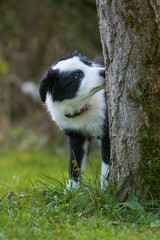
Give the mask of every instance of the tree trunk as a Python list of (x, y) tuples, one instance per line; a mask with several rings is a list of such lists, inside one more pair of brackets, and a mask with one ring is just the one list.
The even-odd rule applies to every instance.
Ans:
[(97, 0), (97, 8), (99, 21), (99, 25), (104, 57), (106, 65), (106, 88), (108, 100), (108, 107), (111, 147), (111, 168), (110, 181), (118, 186), (119, 199), (123, 201), (127, 198), (130, 193), (137, 195), (141, 201), (160, 197), (160, 27), (160, 5), (159, 0)]

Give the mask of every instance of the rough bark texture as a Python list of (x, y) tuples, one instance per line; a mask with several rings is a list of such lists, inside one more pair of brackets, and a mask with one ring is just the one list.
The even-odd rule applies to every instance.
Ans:
[(110, 180), (118, 185), (120, 200), (125, 200), (129, 193), (134, 193), (142, 200), (154, 197), (160, 197), (160, 131), (160, 33), (159, 28), (160, 14), (160, 5), (159, 0), (97, 0), (97, 7), (101, 39), (103, 48), (103, 52), (106, 64), (106, 87), (108, 99), (108, 108), (110, 129), (111, 149), (111, 169)]

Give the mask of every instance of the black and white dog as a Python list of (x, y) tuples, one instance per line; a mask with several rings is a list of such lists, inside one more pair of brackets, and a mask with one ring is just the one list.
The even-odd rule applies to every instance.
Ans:
[(65, 133), (69, 137), (70, 151), (70, 162), (69, 169), (70, 179), (67, 188), (79, 188), (79, 183), (80, 169), (84, 172), (88, 154), (90, 141), (94, 138), (100, 140), (101, 144), (102, 154), (101, 183), (101, 188), (107, 185), (107, 178), (109, 171), (110, 152), (109, 131), (108, 125), (107, 104), (106, 94), (104, 89), (105, 83), (105, 71), (103, 63), (93, 62), (89, 61), (86, 57), (80, 55), (76, 50), (73, 54), (60, 59), (48, 69), (46, 74), (40, 84), (40, 95), (42, 100), (45, 104), (52, 118)]

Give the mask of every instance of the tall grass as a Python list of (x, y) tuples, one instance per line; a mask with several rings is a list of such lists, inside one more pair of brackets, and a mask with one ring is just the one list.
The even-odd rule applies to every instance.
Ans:
[(67, 218), (73, 217), (75, 223), (79, 217), (84, 218), (106, 218), (111, 221), (115, 224), (133, 223), (136, 225), (142, 224), (149, 225), (151, 224), (155, 226), (160, 227), (160, 201), (156, 200), (151, 202), (144, 203), (140, 203), (135, 195), (131, 194), (129, 197), (127, 202), (120, 203), (118, 200), (116, 188), (111, 187), (109, 186), (105, 189), (101, 191), (99, 182), (96, 177), (92, 183), (82, 180), (80, 190), (71, 189), (71, 190), (66, 189), (66, 182), (62, 183), (55, 179), (47, 176), (43, 176), (42, 179), (37, 181), (37, 185), (34, 190), (32, 197), (38, 198), (42, 200), (45, 208), (52, 212), (52, 216), (55, 215), (56, 219), (60, 219), (64, 221)]
[[(100, 189), (100, 183), (99, 179), (100, 172), (96, 169), (100, 169), (100, 162), (98, 166), (95, 157), (91, 160), (93, 165), (89, 164), (90, 166), (85, 173), (79, 190), (67, 190), (66, 186), (69, 181), (65, 179), (68, 175), (67, 170), (67, 163), (65, 154), (42, 152), (24, 152), (11, 151), (0, 154), (0, 173), (1, 177), (0, 182), (0, 239), (36, 239), (40, 240), (47, 239), (72, 239), (76, 240), (83, 239), (101, 239), (118, 240), (131, 239), (136, 240), (141, 239), (146, 240), (150, 238), (156, 240), (160, 239), (160, 204), (159, 200), (141, 204), (135, 195), (130, 195), (127, 202), (123, 203), (119, 202), (117, 196), (117, 189), (110, 186), (103, 190)], [(32, 178), (39, 178), (34, 182)], [(46, 173), (46, 176), (39, 176)], [(54, 176), (54, 179), (48, 176)]]

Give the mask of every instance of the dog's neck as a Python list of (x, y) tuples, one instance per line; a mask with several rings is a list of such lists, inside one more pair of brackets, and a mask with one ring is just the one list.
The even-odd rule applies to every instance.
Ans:
[(74, 118), (81, 115), (85, 112), (87, 111), (90, 106), (89, 104), (85, 104), (79, 111), (75, 112), (72, 114), (65, 114), (65, 117), (68, 118)]

